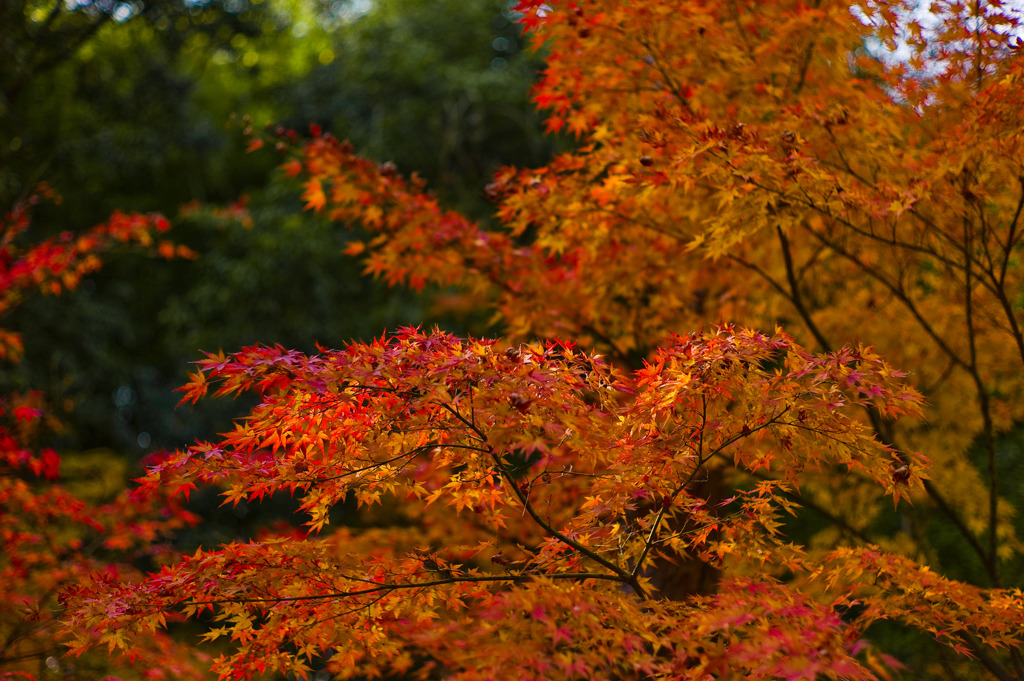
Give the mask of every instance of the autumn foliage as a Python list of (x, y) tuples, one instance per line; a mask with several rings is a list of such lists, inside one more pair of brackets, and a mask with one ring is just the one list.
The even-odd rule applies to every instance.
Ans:
[(150, 468), (142, 488), (188, 492), (199, 483), (222, 486), (227, 504), (282, 493), (295, 496), (306, 526), (195, 553), (137, 583), (105, 583), (77, 592), (71, 622), (78, 652), (99, 641), (132, 650), (135, 635), (158, 630), (173, 612), (214, 621), (205, 638), (233, 644), (213, 665), (221, 679), (324, 669), (342, 678), (406, 673), (427, 678), (890, 678), (896, 668), (873, 624), (889, 621), (939, 644), (911, 672), (916, 677), (1024, 679), (1019, 524), (1000, 479), (1006, 457), (998, 442), (1022, 420), (1021, 216), (1023, 205), (1021, 13), (998, 2), (894, 2), (523, 2), (518, 7), (523, 25), (550, 54), (535, 100), (549, 113), (548, 126), (576, 134), (580, 145), (541, 169), (501, 169), (489, 187), (499, 225), (488, 228), (444, 209), (417, 180), (355, 155), (350, 145), (318, 132), (284, 170), (303, 179), (308, 207), (368, 233), (348, 250), (389, 283), (454, 287), (471, 302), (491, 307), (507, 335), (503, 342), (411, 330), (312, 356), (267, 346), (208, 356), (185, 389), (185, 400), (253, 392), (260, 404), (219, 441), (199, 444)]
[[(65, 660), (58, 619), (64, 597), (92, 574), (101, 573), (111, 580), (139, 574), (132, 563), (159, 561), (167, 556), (165, 540), (173, 531), (194, 520), (178, 500), (160, 491), (139, 490), (102, 499), (83, 498), (62, 480), (60, 455), (44, 444), (47, 433), (59, 428), (42, 393), (6, 393), (0, 400), (0, 593), (0, 678), (93, 675), (131, 669), (126, 659), (107, 660), (105, 655), (92, 655), (75, 661)], [(14, 207), (0, 225), (0, 315), (27, 301), (31, 294), (53, 295), (75, 288), (82, 276), (100, 267), (100, 253), (125, 244), (150, 248), (166, 256), (189, 255), (188, 251), (160, 238), (170, 225), (163, 216), (118, 213), (102, 224), (82, 234), (65, 233), (42, 241), (30, 241), (33, 208), (40, 200), (56, 198), (45, 186), (29, 200)], [(168, 678), (201, 678), (202, 658), (175, 643), (162, 632), (144, 635), (136, 644), (149, 655), (151, 664)], [(0, 329), (0, 358), (9, 362), (21, 358), (24, 346), (17, 331)]]

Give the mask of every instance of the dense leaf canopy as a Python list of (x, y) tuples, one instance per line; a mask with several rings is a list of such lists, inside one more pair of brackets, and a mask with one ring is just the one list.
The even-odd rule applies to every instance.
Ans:
[[(224, 438), (179, 452), (151, 469), (144, 485), (187, 492), (200, 483), (222, 486), (228, 503), (293, 493), (310, 530), (274, 533), (194, 554), (136, 584), (105, 584), (77, 593), (74, 618), (80, 651), (98, 639), (134, 651), (131, 634), (157, 628), (172, 611), (214, 618), (207, 638), (233, 641), (214, 667), (224, 678), (323, 669), (343, 677), (395, 673), (458, 678), (873, 678), (891, 673), (879, 622), (893, 621), (940, 644), (906, 652), (915, 676), (1023, 678), (1019, 524), (999, 477), (1011, 466), (999, 440), (1021, 419), (1022, 362), (1020, 241), (1022, 212), (1020, 11), (998, 2), (817, 2), (524, 2), (518, 19), (550, 53), (534, 99), (548, 114), (548, 128), (577, 135), (580, 145), (540, 168), (500, 170), (488, 189), (501, 224), (480, 223), (443, 207), (418, 178), (404, 179), (393, 164), (362, 160), (348, 143), (318, 132), (284, 169), (304, 181), (307, 208), (371, 234), (347, 249), (388, 282), (455, 287), (469, 304), (488, 304), (508, 336), (503, 343), (407, 329), (374, 342), (309, 355), (261, 345), (208, 357), (185, 389), (187, 401), (207, 394), (254, 393), (259, 405)], [(362, 526), (331, 530), (332, 513), (356, 505)]]

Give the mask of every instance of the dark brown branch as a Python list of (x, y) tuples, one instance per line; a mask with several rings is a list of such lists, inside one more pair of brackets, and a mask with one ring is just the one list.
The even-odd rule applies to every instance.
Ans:
[(605, 575), (608, 580), (619, 581), (632, 587), (641, 598), (645, 600), (649, 597), (645, 590), (640, 586), (636, 576), (588, 547), (558, 531), (549, 523), (537, 513), (526, 494), (519, 487), (501, 461), (497, 453), (492, 451), (492, 456), (506, 482), (523, 505), (524, 509), (536, 523), (550, 535), (567, 546), (611, 571), (613, 575)]
[[(628, 571), (577, 541), (557, 530), (538, 513), (531, 503), (527, 495), (521, 490), (512, 476), (501, 460), (499, 453), (492, 448), (488, 452), (505, 482), (519, 500), (527, 514), (550, 536), (611, 571), (614, 577), (610, 575), (606, 577), (630, 585), (643, 600), (648, 598), (646, 592), (639, 584), (635, 576)], [(450, 405), (440, 405), (474, 431), (482, 442), (487, 442), (486, 434)]]
[[(538, 575), (530, 574), (507, 574), (503, 575), (454, 575), (441, 579), (420, 582), (398, 583), (382, 583), (371, 588), (304, 596), (272, 596), (256, 598), (226, 598), (201, 601), (183, 601), (173, 605), (179, 607), (201, 606), (227, 604), (286, 603), (344, 598), (397, 591), (464, 583), (510, 582), (521, 583), (533, 579)], [(568, 579), (579, 581), (590, 579), (629, 583), (622, 576), (605, 573), (588, 573), (556, 573), (542, 575), (546, 579)]]
[[(929, 480), (924, 480), (923, 485), (930, 498), (937, 504), (942, 512), (947, 516), (980, 559), (987, 572), (989, 567), (985, 550), (954, 509)], [(995, 576), (989, 573), (990, 580), (995, 583)]]
[(786, 270), (787, 279), (790, 289), (790, 299), (817, 342), (824, 352), (830, 352), (831, 348), (826, 338), (814, 322), (809, 311), (803, 302), (795, 272), (792, 255), (787, 237), (781, 227), (776, 228), (782, 252)]

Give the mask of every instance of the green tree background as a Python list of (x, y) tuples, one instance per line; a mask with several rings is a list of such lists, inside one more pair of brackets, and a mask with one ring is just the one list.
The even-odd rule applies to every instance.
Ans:
[[(487, 220), (483, 188), (496, 166), (542, 164), (553, 148), (529, 102), (529, 86), (541, 60), (522, 51), (519, 32), (501, 2), (394, 0), (323, 3), (287, 0), (166, 1), (146, 5), (90, 2), (68, 11), (66, 3), (25, 2), (5, 6), (10, 22), (21, 27), (4, 38), (3, 92), (0, 197), (7, 206), (45, 180), (63, 197), (61, 203), (38, 211), (36, 233), (84, 229), (116, 209), (165, 212), (174, 222), (173, 237), (201, 254), (195, 261), (160, 262), (139, 257), (122, 257), (69, 297), (39, 301), (10, 322), (24, 330), (28, 350), (25, 365), (5, 382), (42, 389), (69, 408), (62, 445), (76, 450), (107, 446), (126, 451), (185, 445), (225, 417), (175, 413), (173, 391), (200, 350), (230, 349), (257, 342), (311, 349), (316, 342), (335, 345), (401, 324), (423, 322), (427, 298), (383, 290), (340, 253), (349, 237), (301, 209), (296, 187), (273, 170), (281, 159), (271, 151), (247, 154), (242, 119), (305, 130), (311, 122), (352, 141), (361, 152), (422, 175), (446, 201)], [(220, 216), (207, 206), (226, 205), (247, 194), (251, 225)], [(196, 199), (205, 207), (183, 213), (180, 207)]]

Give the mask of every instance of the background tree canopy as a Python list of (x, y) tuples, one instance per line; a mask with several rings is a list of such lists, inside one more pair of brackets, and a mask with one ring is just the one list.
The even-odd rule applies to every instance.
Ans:
[[(35, 233), (84, 229), (118, 208), (165, 212), (174, 218), (176, 239), (200, 254), (194, 261), (156, 262), (135, 256), (117, 260), (70, 297), (46, 300), (16, 314), (28, 348), (28, 359), (6, 382), (39, 387), (73, 409), (62, 442), (79, 449), (107, 446), (138, 452), (157, 446), (183, 446), (210, 426), (204, 415), (175, 415), (173, 391), (199, 350), (238, 347), (259, 341), (312, 350), (314, 343), (338, 344), (423, 318), (423, 298), (387, 291), (360, 275), (357, 264), (337, 257), (350, 237), (301, 210), (295, 185), (271, 171), (279, 161), (275, 153), (246, 154), (243, 127), (271, 122), (304, 130), (311, 122), (353, 141), (365, 154), (421, 174), (448, 201), (486, 219), (483, 187), (499, 164), (542, 164), (558, 142), (544, 137), (528, 93), (540, 58), (522, 53), (519, 30), (501, 2), (390, 0), (371, 3), (229, 0), (213, 2), (81, 3), (73, 7), (62, 1), (5, 3), (2, 67), (0, 71), (0, 199), (8, 206), (42, 180), (54, 187), (62, 201), (36, 211)], [(244, 195), (246, 213), (181, 207), (196, 200), (206, 205), (233, 204)]]

